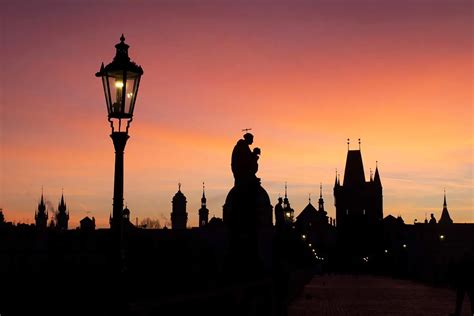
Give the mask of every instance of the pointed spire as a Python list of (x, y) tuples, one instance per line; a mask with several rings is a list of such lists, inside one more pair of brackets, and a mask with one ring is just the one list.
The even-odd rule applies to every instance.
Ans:
[(122, 43), (126, 40), (125, 39), (123, 32), (120, 38), (120, 40)]
[(202, 183), (203, 191), (201, 201), (201, 205), (202, 207), (206, 207), (206, 202), (207, 200), (205, 196), (205, 184), (204, 182)]
[(43, 205), (44, 205), (43, 192), (43, 185), (42, 187), (41, 200), (40, 204)]
[(318, 208), (319, 212), (324, 212), (325, 214), (324, 215), (328, 214), (326, 213), (325, 213), (324, 206), (324, 202), (322, 194), (322, 183), (320, 183), (320, 196), (318, 202)]
[(288, 207), (289, 203), (289, 201), (287, 193), (287, 183), (285, 180), (285, 196), (283, 200), (283, 206), (284, 208)]
[(378, 161), (376, 161), (376, 168), (374, 178), (374, 182), (376, 185), (381, 187), (382, 186), (380, 177), (378, 169)]
[(453, 221), (450, 216), (447, 206), (446, 197), (446, 191), (444, 188), (444, 197), (443, 208), (442, 212), (439, 222), (439, 224), (445, 225), (443, 224), (452, 224), (453, 222)]
[(335, 170), (335, 184), (334, 185), (335, 187), (338, 186), (338, 176), (337, 167)]
[(350, 140), (351, 139), (347, 138), (348, 152), (350, 149)]
[(311, 203), (311, 193), (309, 193), (309, 199), (308, 197), (309, 203), (310, 205)]
[(358, 141), (359, 147), (359, 152), (361, 149), (361, 140), (359, 137)]
[(373, 182), (373, 173), (371, 168), (369, 168), (370, 176), (370, 182)]
[(62, 187), (61, 205), (64, 205), (65, 207), (64, 198), (64, 190)]
[(446, 189), (444, 189), (444, 198), (443, 207), (446, 208), (447, 207), (446, 196)]
[(181, 183), (179, 181), (178, 186), (178, 191), (180, 192), (181, 187)]
[(62, 188), (62, 193), (60, 202), (58, 206), (58, 212), (63, 213), (61, 212), (66, 212), (66, 205), (64, 199), (64, 191)]

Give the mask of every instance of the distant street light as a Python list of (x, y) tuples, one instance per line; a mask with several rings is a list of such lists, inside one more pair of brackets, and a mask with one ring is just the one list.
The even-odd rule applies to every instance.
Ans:
[(116, 44), (116, 54), (112, 62), (105, 66), (102, 64), (99, 72), (96, 73), (96, 77), (101, 77), (102, 81), (110, 125), (112, 130), (111, 136), (115, 150), (115, 167), (114, 186), (113, 207), (112, 218), (110, 224), (112, 229), (121, 232), (123, 228), (123, 156), (126, 143), (129, 137), (128, 132), (129, 126), (132, 119), (140, 81), (143, 72), (142, 68), (130, 60), (128, 53), (129, 44), (124, 43), (125, 39), (123, 33), (120, 39), (120, 43)]

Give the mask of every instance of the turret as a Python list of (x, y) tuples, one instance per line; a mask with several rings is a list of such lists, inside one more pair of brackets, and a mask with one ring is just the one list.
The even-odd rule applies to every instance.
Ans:
[(39, 229), (46, 229), (47, 225), (48, 216), (48, 212), (46, 210), (46, 206), (44, 202), (43, 191), (42, 192), (41, 199), (36, 212), (35, 213), (35, 217), (36, 227)]
[(67, 207), (65, 202), (63, 192), (61, 198), (59, 205), (58, 206), (58, 211), (56, 215), (56, 228), (59, 230), (67, 230), (68, 228), (69, 212), (67, 211)]
[(318, 202), (318, 211), (327, 214), (324, 209), (324, 201), (322, 195), (322, 182), (320, 185), (320, 196)]
[(205, 193), (205, 185), (203, 181), (203, 189), (201, 201), (201, 207), (198, 212), (199, 214), (199, 227), (202, 227), (208, 224), (209, 211), (206, 206), (207, 198), (206, 200)]
[(178, 185), (178, 192), (174, 196), (172, 200), (172, 210), (171, 215), (172, 229), (186, 229), (188, 216), (186, 210), (186, 206), (187, 202), (186, 198), (180, 189), (181, 187), (181, 182)]

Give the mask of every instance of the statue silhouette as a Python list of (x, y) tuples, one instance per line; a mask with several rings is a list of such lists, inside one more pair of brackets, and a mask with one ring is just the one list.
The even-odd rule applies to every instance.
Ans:
[(255, 148), (252, 152), (249, 147), (253, 142), (253, 135), (250, 133), (246, 133), (243, 138), (238, 141), (235, 146), (232, 153), (231, 163), (231, 167), (234, 177), (235, 181), (235, 185), (250, 185), (255, 182), (259, 183), (260, 179), (255, 176), (255, 175), (258, 170), (258, 162), (259, 156), (261, 152), (260, 148)]
[(282, 228), (284, 225), (285, 224), (284, 211), (282, 204), (283, 204), (283, 200), (280, 196), (278, 199), (278, 204), (275, 205), (275, 226), (278, 228)]
[(430, 224), (435, 224), (437, 223), (436, 218), (435, 218), (433, 213), (429, 216), (431, 217), (429, 223)]
[(263, 270), (269, 271), (271, 264), (271, 234), (273, 229), (272, 224), (272, 208), (269, 197), (256, 175), (258, 168), (258, 160), (261, 153), (260, 148), (249, 148), (253, 143), (254, 138), (252, 134), (246, 133), (243, 138), (238, 140), (233, 149), (231, 159), (231, 169), (235, 180), (234, 185), (227, 196), (223, 209), (223, 220), (229, 230), (229, 253), (228, 264), (229, 274), (238, 280), (253, 279), (260, 277)]

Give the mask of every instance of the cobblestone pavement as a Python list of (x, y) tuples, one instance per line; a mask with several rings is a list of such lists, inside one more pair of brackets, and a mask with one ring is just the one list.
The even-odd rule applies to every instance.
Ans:
[[(455, 303), (455, 292), (449, 289), (432, 287), (410, 281), (370, 276), (332, 275), (334, 276), (316, 276), (307, 284), (299, 297), (289, 306), (289, 316), (330, 315), (429, 315), (447, 316), (454, 311)], [(462, 315), (472, 316), (467, 295), (464, 299)]]

